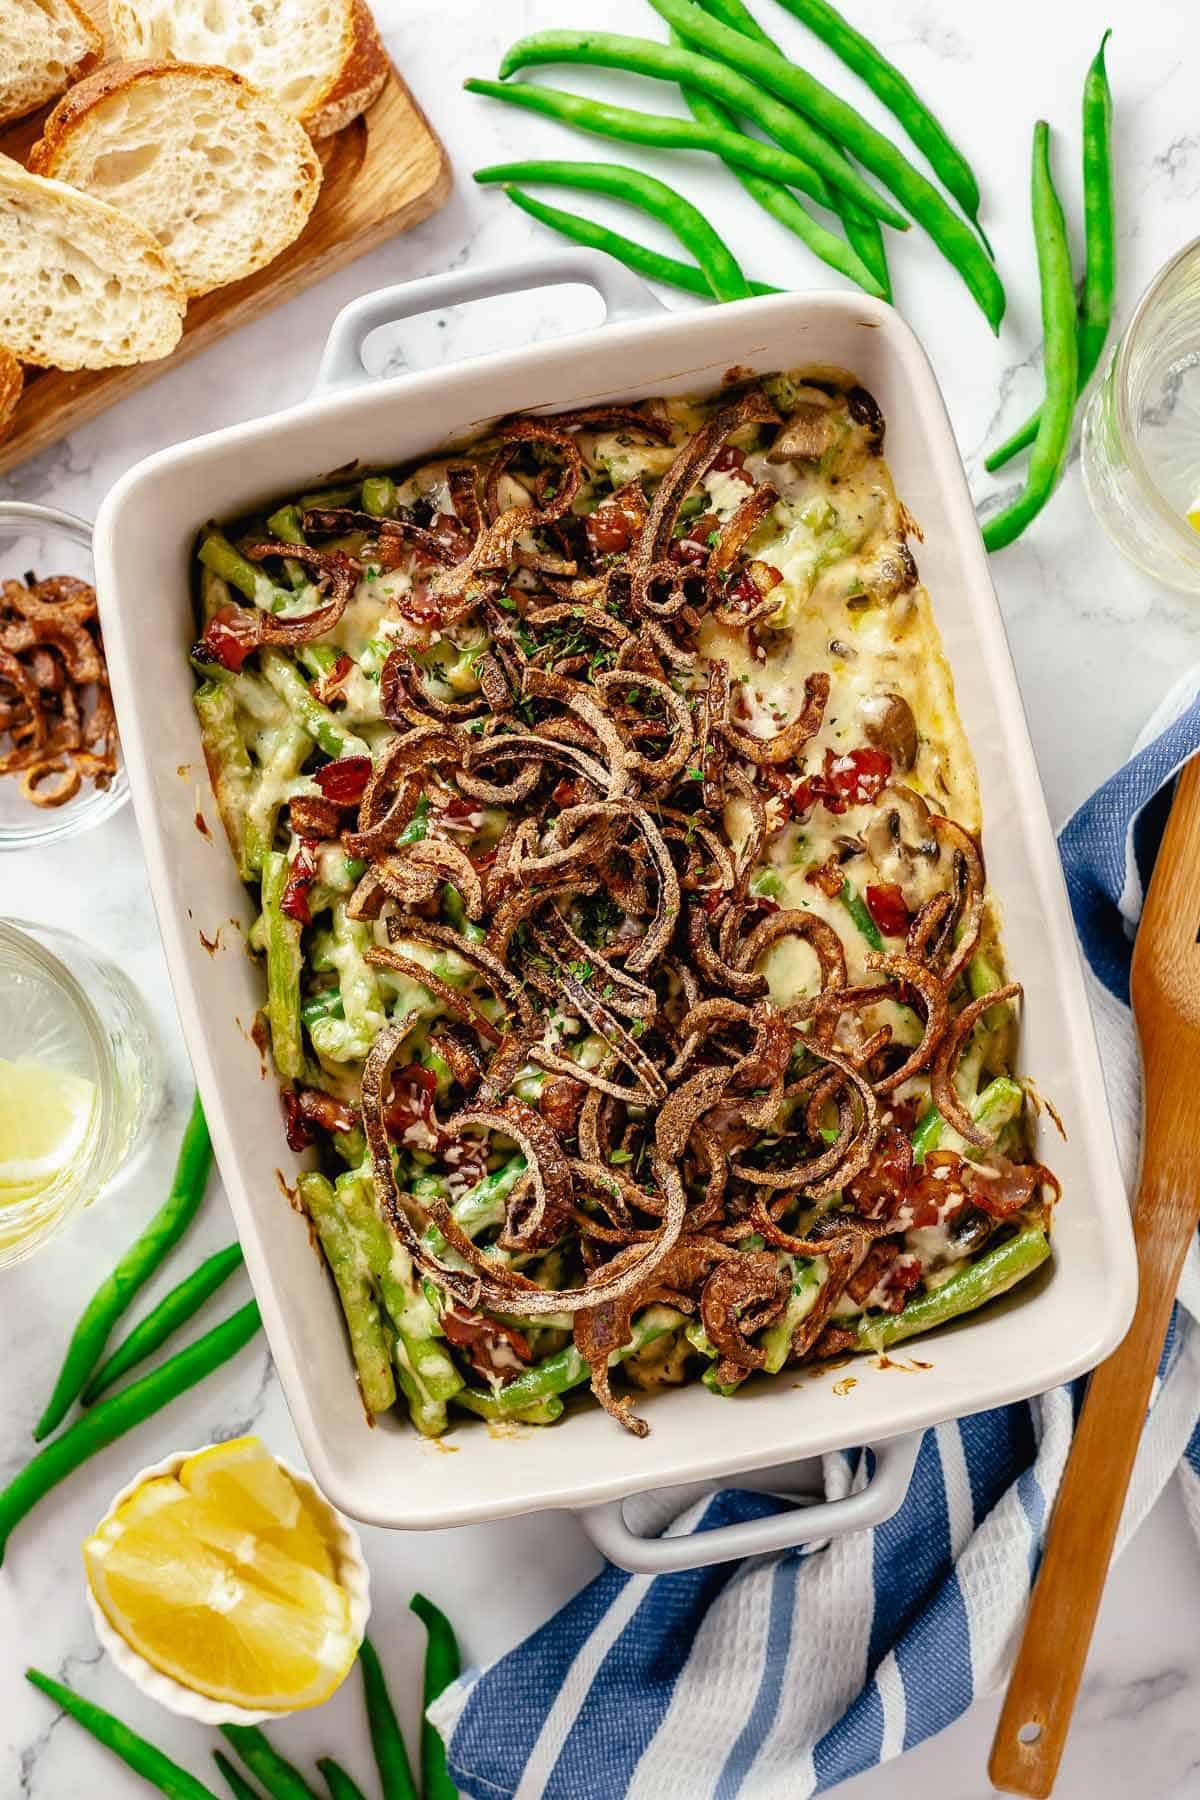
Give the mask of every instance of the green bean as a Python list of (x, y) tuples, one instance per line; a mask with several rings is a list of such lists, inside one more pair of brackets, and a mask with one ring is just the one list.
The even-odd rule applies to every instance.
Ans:
[(301, 923), (282, 912), (282, 902), (289, 878), (288, 858), (283, 852), (271, 851), (263, 856), (261, 895), (266, 938), (268, 1004), (265, 1009), (271, 1036), (273, 1058), (280, 1075), (287, 1079), (297, 1079), (304, 1071), (304, 1057), (300, 1008), (300, 983), (302, 970)]
[(465, 1384), (449, 1353), (435, 1340), (436, 1318), (428, 1301), (415, 1284), (410, 1265), (404, 1275), (407, 1256), (379, 1214), (370, 1177), (353, 1170), (337, 1177), (336, 1202), (344, 1218), (354, 1252), (354, 1267), (364, 1266), (380, 1291), (384, 1307), (396, 1329), (395, 1361), (410, 1373), (424, 1398), (442, 1403)]
[(1069, 243), (1061, 204), (1054, 187), (1049, 158), (1049, 126), (1044, 120), (1035, 124), (1032, 169), (1032, 212), (1040, 280), (1046, 390), (1025, 487), (1013, 502), (984, 523), (982, 540), (990, 553), (1014, 541), (1046, 504), (1059, 480), (1067, 458), (1078, 382), (1078, 350)]
[(722, 60), (639, 37), (604, 32), (548, 30), (521, 39), (506, 52), (499, 71), (502, 80), (524, 66), (561, 62), (616, 68), (700, 90), (733, 111), (754, 119), (775, 141), (818, 171), (824, 178), (888, 224), (905, 231), (910, 222), (873, 188), (807, 119)]
[(220, 1726), (221, 1732), (273, 1800), (320, 1800), (295, 1767), (279, 1754), (259, 1728), (224, 1724)]
[(387, 1411), (395, 1402), (395, 1385), (379, 1306), (370, 1281), (360, 1265), (358, 1245), (333, 1187), (325, 1176), (311, 1171), (299, 1175), (298, 1192), (317, 1233), (337, 1289), (356, 1366), (364, 1405), (373, 1416)]
[(362, 485), (362, 509), (373, 516), (388, 516), (395, 512), (397, 504), (397, 491), (395, 481), (389, 476), (378, 476), (365, 478)]
[(1004, 292), (996, 271), (972, 230), (933, 186), (893, 144), (829, 89), (778, 52), (753, 42), (703, 12), (692, 0), (649, 0), (654, 9), (692, 43), (760, 83), (794, 105), (881, 180), (921, 224), (963, 279), (996, 332), (1004, 311)]
[(641, 172), (614, 164), (555, 161), (530, 161), (496, 165), (475, 172), (474, 179), (479, 183), (525, 181), (540, 182), (602, 193), (637, 207), (661, 221), (690, 249), (705, 273), (717, 300), (731, 301), (751, 296), (749, 286), (730, 250), (698, 209), (667, 185)]
[(260, 1323), (257, 1305), (252, 1301), (201, 1338), (134, 1383), (102, 1400), (36, 1455), (0, 1492), (0, 1564), (11, 1532), (43, 1496), (90, 1457), (149, 1418), (232, 1357), (253, 1337)]
[(878, 1352), (971, 1311), (1009, 1290), (1044, 1262), (1052, 1252), (1043, 1227), (1029, 1225), (997, 1247), (985, 1251), (977, 1260), (964, 1265), (940, 1285), (909, 1301), (901, 1313), (872, 1318), (864, 1314), (856, 1325), (859, 1349)]
[(296, 503), (301, 512), (326, 509), (338, 509), (354, 506), (360, 496), (360, 484), (356, 482), (340, 485), (333, 485), (301, 495)]
[[(819, 223), (795, 198), (787, 186), (758, 172), (750, 172), (726, 155), (724, 160), (745, 191), (766, 211), (795, 235), (824, 262), (849, 278), (866, 291), (882, 297), (882, 289), (871, 271), (849, 244)], [(740, 136), (730, 115), (707, 96), (694, 89), (685, 89), (682, 97), (698, 122), (728, 135)], [(822, 182), (827, 195), (829, 186)], [(745, 142), (758, 142), (746, 137)]]
[(204, 755), (217, 808), (236, 861), (240, 878), (249, 881), (260, 866), (265, 846), (252, 818), (251, 802), (257, 780), (244, 736), (238, 726), (236, 698), (226, 682), (206, 678), (194, 692), (193, 701), (199, 724)]
[(365, 1800), (362, 1790), (344, 1769), (333, 1758), (322, 1758), (316, 1763), (324, 1778), (330, 1794), (330, 1800)]
[(702, 150), (808, 193), (823, 203), (828, 199), (828, 185), (807, 163), (782, 148), (750, 138), (735, 129), (722, 125), (707, 126), (670, 115), (655, 114), (613, 105), (562, 90), (532, 85), (469, 79), (464, 82), (465, 90), (534, 111), (603, 137), (660, 148)]
[(429, 1707), (461, 1674), (461, 1657), (453, 1628), (442, 1611), (420, 1593), (415, 1593), (410, 1602), (410, 1607), (427, 1627), (427, 1643), (423, 1677), (421, 1744), (421, 1775), (423, 1800), (456, 1800), (458, 1790), (448, 1774), (444, 1745), (439, 1733), (426, 1717)]
[(242, 555), (222, 533), (212, 528), (206, 535), (198, 551), (198, 559), (208, 569), (235, 588), (254, 604), (268, 611), (275, 610), (286, 597), (285, 590), (279, 588), (265, 571)]
[[(495, 1397), (502, 1417), (509, 1417), (552, 1395), (558, 1395), (589, 1380), (589, 1366), (573, 1343), (544, 1359), (501, 1389)], [(677, 1328), (682, 1322), (681, 1316), (671, 1308), (653, 1305), (632, 1323), (630, 1343), (610, 1354), (610, 1367), (636, 1354), (656, 1339)]]
[(211, 1256), (165, 1296), (161, 1302), (136, 1326), (92, 1377), (81, 1395), (81, 1404), (86, 1407), (94, 1403), (101, 1393), (156, 1350), (181, 1326), (189, 1320), (243, 1262), (241, 1246), (235, 1243)]
[(92, 1374), (114, 1325), (189, 1227), (203, 1198), (212, 1160), (211, 1144), (199, 1096), (195, 1096), (182, 1139), (170, 1190), (165, 1201), (95, 1293), (75, 1328), (51, 1397), (32, 1435), (40, 1442), (56, 1429)]
[(234, 1800), (261, 1800), (261, 1795), (220, 1751), (214, 1751), (214, 1759), (221, 1774), (229, 1788)]
[(301, 509), (295, 505), (285, 505), (274, 512), (266, 520), (267, 529), (273, 539), (287, 544), (300, 545), (305, 543)]
[[(865, 284), (853, 270), (844, 271), (876, 296), (891, 301), (890, 279), (879, 219), (861, 207), (839, 189), (829, 190), (825, 202), (840, 214), (855, 259), (865, 267), (872, 280)], [(805, 240), (808, 214), (796, 206), (792, 196), (777, 184), (748, 179), (738, 174), (744, 188), (769, 215)], [(744, 4), (744, 0), (705, 0), (707, 10), (727, 26), (774, 50), (779, 49)], [(720, 120), (734, 124), (734, 120), (706, 96), (686, 89), (683, 98), (696, 117), (703, 120), (713, 111)], [(845, 162), (844, 152), (832, 140), (826, 139), (832, 153)], [(684, 41), (673, 28), (671, 42), (686, 49)]]
[(369, 1730), (380, 1778), (383, 1800), (418, 1800), (417, 1789), (405, 1745), (387, 1687), (380, 1660), (369, 1638), (365, 1638), (359, 1650), (359, 1658), (362, 1668)]
[(986, 247), (987, 241), (978, 222), (980, 194), (974, 173), (947, 133), (898, 68), (885, 58), (866, 37), (857, 31), (827, 0), (779, 0), (786, 10), (812, 30), (848, 68), (857, 74), (891, 112), (979, 232)]
[(260, 664), (264, 677), (298, 723), (329, 757), (334, 759), (354, 755), (370, 755), (369, 746), (357, 735), (345, 729), (341, 719), (315, 697), (292, 659), (277, 650), (263, 648), (260, 652)]
[[(1099, 361), (1111, 326), (1115, 287), (1115, 206), (1112, 149), (1112, 97), (1105, 66), (1105, 47), (1112, 31), (1106, 31), (1086, 77), (1083, 99), (1083, 181), (1085, 232), (1085, 270), (1076, 332), (1078, 361), (1077, 394), (1082, 394)], [(985, 468), (993, 473), (1036, 438), (1040, 418), (1040, 407), (1023, 425), (985, 459)]]
[(847, 876), (838, 897), (858, 930), (876, 952), (882, 952), (884, 947), (882, 935), (865, 902)]
[(53, 1700), (97, 1740), (152, 1786), (171, 1800), (219, 1800), (210, 1789), (114, 1716), (38, 1670), (26, 1670), (26, 1679)]
[[(605, 252), (643, 276), (707, 299), (712, 299), (712, 290), (701, 269), (653, 250), (579, 215), (553, 207), (509, 184), (503, 190), (507, 197), (522, 210), (570, 240)], [(779, 293), (778, 288), (752, 281), (748, 284), (753, 295)]]
[(936, 1106), (931, 1105), (920, 1117), (910, 1137), (915, 1162), (923, 1162), (926, 1154), (938, 1147), (944, 1127), (944, 1121)]
[(564, 1402), (554, 1394), (515, 1413), (506, 1412), (491, 1394), (486, 1394), (464, 1387), (451, 1397), (454, 1403), (490, 1422), (501, 1421), (539, 1426), (555, 1424), (564, 1411)]

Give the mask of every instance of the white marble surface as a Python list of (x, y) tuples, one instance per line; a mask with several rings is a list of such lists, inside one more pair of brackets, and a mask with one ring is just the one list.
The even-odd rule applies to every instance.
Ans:
[[(978, 497), (989, 492), (981, 453), (1037, 396), (1038, 319), (1026, 196), (1029, 130), (1039, 114), (1056, 127), (1059, 175), (1078, 218), (1078, 108), (1083, 73), (1104, 24), (1115, 26), (1109, 57), (1117, 110), (1121, 319), (1158, 266), (1195, 231), (1200, 156), (1194, 105), (1200, 14), (1183, 0), (1011, 1), (1003, 7), (955, 6), (948, 0), (848, 0), (849, 10), (901, 63), (971, 153), (985, 194), (984, 217), (1009, 288), (1010, 311), (997, 344), (958, 280), (916, 233), (892, 255), (899, 304), (931, 351)], [(464, 75), (493, 73), (502, 47), (521, 32), (578, 18), (660, 37), (659, 23), (640, 0), (611, 0), (601, 9), (570, 0), (519, 0), (502, 8), (449, 0), (434, 11), (385, 0), (376, 7), (391, 49), (450, 148), (458, 183), (442, 214), (153, 385), (1, 483), (0, 491), (92, 513), (114, 477), (148, 451), (187, 435), (271, 410), (306, 393), (327, 327), (341, 304), (374, 285), (524, 254), (549, 243), (542, 229), (469, 181), (474, 165), (521, 154), (608, 156), (605, 146), (459, 92)], [(15, 1536), (0, 1578), (0, 1800), (73, 1800), (144, 1792), (20, 1680), (30, 1660), (113, 1706), (203, 1774), (214, 1734), (157, 1714), (101, 1659), (85, 1612), (77, 1544), (131, 1470), (173, 1449), (253, 1428), (285, 1455), (298, 1452), (262, 1343), (74, 1477)], [(1050, 512), (994, 565), (1052, 811), (1059, 820), (1117, 763), (1170, 678), (1200, 653), (1200, 619), (1190, 602), (1156, 589), (1117, 559), (1091, 519), (1074, 464)], [(24, 1460), (71, 1318), (163, 1187), (190, 1086), (130, 815), (92, 836), (56, 850), (7, 858), (0, 876), (0, 909), (71, 926), (110, 950), (143, 988), (161, 1027), (171, 1099), (139, 1173), (37, 1259), (4, 1277), (0, 1329), (0, 1480)], [(1200, 1558), (1169, 1492), (1112, 1578), (1058, 1792), (1062, 1800), (1179, 1800), (1200, 1795)], [(418, 1585), (452, 1612), (472, 1660), (498, 1654), (571, 1593), (596, 1564), (573, 1521), (554, 1515), (461, 1532), (407, 1537), (368, 1532), (378, 1639), (413, 1729), (421, 1636), (405, 1605)], [(990, 1792), (984, 1764), (997, 1704), (981, 1703), (962, 1722), (900, 1762), (845, 1786), (845, 1796), (976, 1800)], [(709, 210), (753, 275), (784, 285), (827, 285), (827, 271), (752, 208), (731, 180), (679, 157), (674, 179)], [(399, 353), (421, 363), (594, 318), (594, 301), (561, 293), (405, 327)], [(349, 1690), (287, 1731), (298, 1754), (335, 1750), (365, 1783), (370, 1770), (357, 1693)], [(668, 91), (578, 69), (559, 83), (669, 107)], [(780, 11), (756, 0), (760, 15), (822, 75), (834, 67)], [(191, 1250), (213, 1249), (232, 1235), (224, 1202), (214, 1186)], [(237, 1283), (209, 1306), (213, 1318), (230, 1309)], [(850, 77), (833, 77), (874, 116)]]

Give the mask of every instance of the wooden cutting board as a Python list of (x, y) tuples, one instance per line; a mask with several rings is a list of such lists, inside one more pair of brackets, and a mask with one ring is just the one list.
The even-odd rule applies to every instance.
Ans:
[[(102, 371), (25, 370), (25, 387), (12, 428), (0, 444), (0, 474), (28, 459), (190, 356), (435, 212), (449, 194), (451, 175), (445, 150), (395, 68), (368, 112), (316, 146), (325, 170), (319, 198), (302, 234), (269, 266), (244, 280), (216, 290), (189, 303), (180, 342), (170, 356), (154, 362)], [(41, 131), (42, 111), (0, 133), (0, 152), (23, 161)]]

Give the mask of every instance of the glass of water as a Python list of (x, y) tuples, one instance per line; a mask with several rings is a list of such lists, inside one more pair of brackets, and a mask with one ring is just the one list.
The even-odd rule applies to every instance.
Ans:
[(4, 1026), (0, 1052), (0, 1268), (21, 1261), (61, 1228), (76, 1209), (91, 1202), (127, 1167), (161, 1096), (160, 1064), (153, 1032), (140, 997), (123, 973), (96, 949), (58, 928), (0, 917), (0, 1017)]
[(1200, 238), (1181, 250), (1159, 273), (1141, 299), (1084, 416), (1082, 447), (1083, 478), (1093, 510), (1117, 548), (1149, 575), (1177, 589), (1200, 593)]

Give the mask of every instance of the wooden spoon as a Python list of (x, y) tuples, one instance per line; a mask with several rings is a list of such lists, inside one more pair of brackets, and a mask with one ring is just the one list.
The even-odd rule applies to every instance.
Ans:
[(1193, 758), (1181, 773), (1135, 942), (1132, 967), (1132, 1000), (1142, 1059), (1145, 1102), (1142, 1165), (1134, 1223), (1139, 1273), (1139, 1296), (1133, 1324), (1119, 1348), (1093, 1372), (1056, 1504), (1021, 1643), (988, 1762), (990, 1778), (1003, 1791), (1042, 1800), (1051, 1794), (1068, 1731), (1182, 1266), (1200, 1215), (1200, 1188), (1196, 1160), (1196, 1097), (1200, 1084), (1200, 756)]

